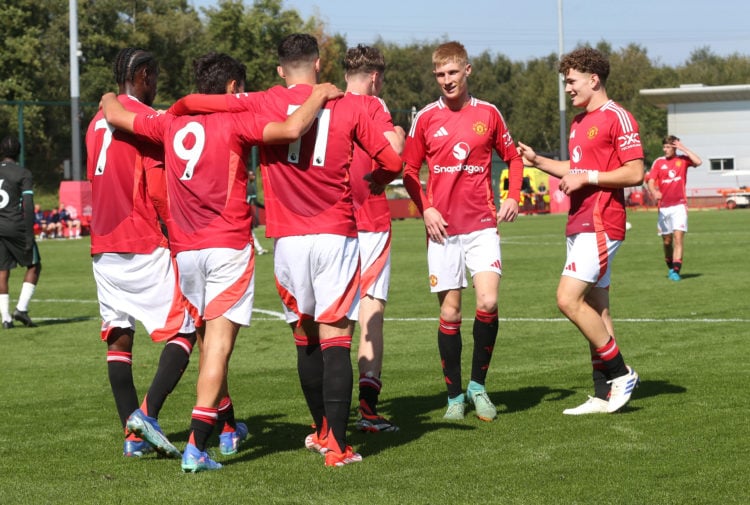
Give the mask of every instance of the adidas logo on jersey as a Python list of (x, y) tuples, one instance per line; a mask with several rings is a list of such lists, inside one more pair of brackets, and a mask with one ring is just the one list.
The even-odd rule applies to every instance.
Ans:
[(564, 270), (567, 271), (576, 272), (576, 267), (575, 262), (572, 262), (564, 267)]
[(500, 260), (495, 260), (491, 265), (491, 267), (496, 268), (502, 270), (502, 266)]
[(444, 126), (443, 128), (442, 125), (433, 136), (434, 137), (448, 136), (448, 133)]

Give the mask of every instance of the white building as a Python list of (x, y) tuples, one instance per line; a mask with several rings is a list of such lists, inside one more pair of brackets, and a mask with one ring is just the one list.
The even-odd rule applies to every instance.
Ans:
[(715, 196), (720, 188), (750, 187), (750, 85), (705, 86), (701, 84), (682, 85), (678, 88), (643, 89), (639, 92), (649, 103), (667, 110), (667, 133), (679, 137), (683, 143), (702, 158), (703, 164), (699, 167), (689, 169), (687, 182), (688, 196)]

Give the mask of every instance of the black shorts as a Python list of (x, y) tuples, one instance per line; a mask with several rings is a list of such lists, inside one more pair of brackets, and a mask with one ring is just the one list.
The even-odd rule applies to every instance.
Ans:
[(29, 252), (25, 250), (26, 242), (25, 236), (17, 236), (15, 237), (0, 237), (0, 270), (10, 270), (19, 265), (25, 267), (29, 267), (41, 262), (39, 250), (35, 240), (32, 248)]

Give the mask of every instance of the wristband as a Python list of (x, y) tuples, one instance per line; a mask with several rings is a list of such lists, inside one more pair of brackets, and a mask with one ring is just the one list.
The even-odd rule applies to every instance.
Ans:
[(588, 183), (591, 185), (598, 185), (598, 181), (599, 171), (594, 170), (592, 171), (588, 171)]

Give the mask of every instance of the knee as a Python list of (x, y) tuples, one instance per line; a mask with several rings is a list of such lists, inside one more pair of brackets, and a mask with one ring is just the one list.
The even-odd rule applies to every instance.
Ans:
[(108, 351), (123, 352), (132, 352), (133, 344), (133, 333), (131, 330), (124, 328), (114, 328), (107, 337), (107, 341)]
[(575, 312), (579, 304), (579, 300), (573, 297), (562, 291), (557, 291), (557, 306), (561, 313), (562, 313), (568, 317)]
[(459, 308), (451, 307), (442, 307), (440, 313), (440, 317), (443, 321), (452, 322), (459, 322), (462, 318), (462, 314)]
[(476, 310), (479, 311), (491, 314), (497, 312), (498, 308), (497, 299), (490, 300), (478, 301), (477, 305)]

